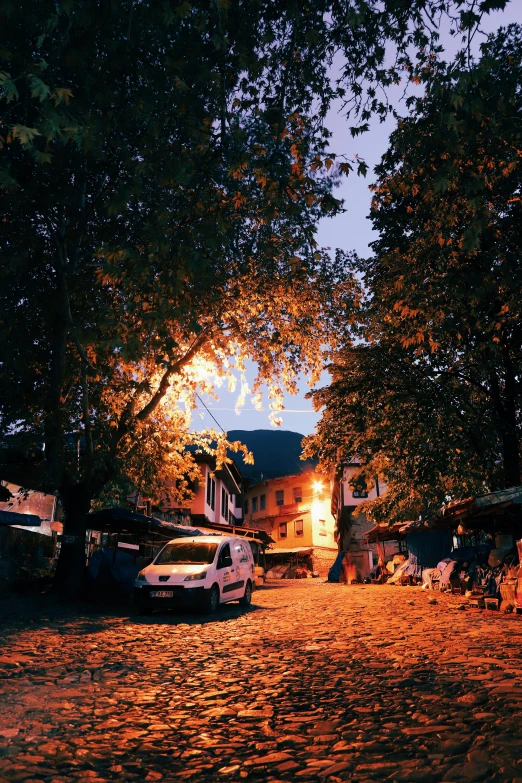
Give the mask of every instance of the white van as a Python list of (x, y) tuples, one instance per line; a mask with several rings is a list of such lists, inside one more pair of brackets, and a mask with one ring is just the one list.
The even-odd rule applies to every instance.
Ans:
[(251, 548), (245, 539), (228, 536), (199, 536), (172, 540), (160, 551), (151, 564), (138, 573), (134, 591), (136, 605), (141, 613), (150, 613), (155, 607), (172, 608), (189, 605), (211, 614), (215, 612), (219, 604), (237, 600), (244, 606), (249, 606), (255, 581), (254, 572), (255, 565)]

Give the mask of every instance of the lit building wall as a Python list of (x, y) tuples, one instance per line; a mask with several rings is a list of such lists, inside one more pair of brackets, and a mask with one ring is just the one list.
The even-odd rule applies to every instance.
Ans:
[(299, 547), (321, 547), (337, 550), (334, 538), (335, 520), (330, 511), (331, 501), (330, 489), (325, 479), (311, 472), (267, 480), (248, 488), (245, 498), (245, 521), (253, 527), (261, 527), (271, 534), (277, 548), (293, 549)]

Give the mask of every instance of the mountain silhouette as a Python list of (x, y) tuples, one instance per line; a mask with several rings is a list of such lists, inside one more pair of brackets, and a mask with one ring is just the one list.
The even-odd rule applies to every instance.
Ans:
[(245, 465), (241, 454), (232, 455), (244, 477), (254, 482), (262, 480), (296, 474), (312, 469), (316, 466), (317, 461), (308, 459), (303, 462), (300, 458), (302, 451), (301, 442), (304, 436), (302, 434), (290, 431), (259, 429), (261, 430), (232, 430), (227, 433), (230, 441), (238, 440), (245, 444), (253, 454), (255, 461), (255, 465)]

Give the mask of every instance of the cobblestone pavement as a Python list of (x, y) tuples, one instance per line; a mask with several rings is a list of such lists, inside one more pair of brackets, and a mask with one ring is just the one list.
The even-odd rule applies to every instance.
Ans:
[(437, 599), (413, 587), (331, 585), (317, 582), (285, 583), (255, 592), (253, 608), (223, 607), (213, 619), (167, 614), (144, 618), (58, 611), (29, 621), (10, 617), (0, 629), (0, 782), (73, 781), (262, 781), (408, 781), (426, 783), (473, 781), (522, 781), (522, 683), (521, 679), (522, 617), (462, 608), (462, 598), (437, 594)]

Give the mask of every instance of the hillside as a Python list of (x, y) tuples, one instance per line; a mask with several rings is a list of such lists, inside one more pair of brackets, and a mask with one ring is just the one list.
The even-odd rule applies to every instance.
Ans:
[(255, 465), (245, 465), (240, 455), (233, 455), (243, 475), (255, 481), (300, 473), (315, 467), (316, 461), (311, 460), (301, 461), (301, 442), (304, 436), (302, 434), (289, 431), (275, 430), (232, 430), (227, 433), (230, 440), (239, 440), (247, 445), (254, 455)]

